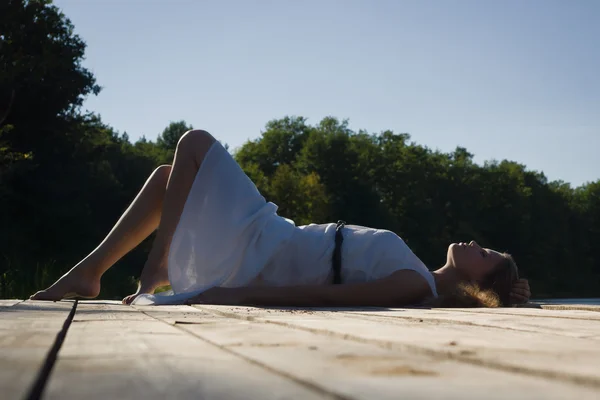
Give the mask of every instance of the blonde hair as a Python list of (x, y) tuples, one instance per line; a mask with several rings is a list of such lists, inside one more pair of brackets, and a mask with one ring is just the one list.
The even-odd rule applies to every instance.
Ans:
[(507, 253), (502, 254), (503, 259), (496, 267), (480, 284), (468, 283), (460, 283), (453, 291), (426, 302), (425, 306), (444, 308), (462, 308), (483, 307), (494, 308), (503, 306), (507, 307), (511, 305), (510, 292), (514, 283), (518, 278), (518, 268), (514, 260), (511, 255)]

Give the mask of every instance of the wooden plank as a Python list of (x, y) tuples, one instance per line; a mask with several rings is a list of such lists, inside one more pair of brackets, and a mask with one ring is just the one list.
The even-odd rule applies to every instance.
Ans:
[(9, 307), (17, 304), (23, 301), (24, 300), (8, 299), (0, 299), (0, 308), (5, 307)]
[(541, 304), (541, 309), (554, 310), (582, 310), (596, 312), (600, 312), (600, 305), (586, 305), (566, 304)]
[[(597, 389), (531, 376), (485, 368), (459, 362), (443, 355), (434, 355), (408, 351), (397, 347), (386, 348), (375, 344), (346, 339), (319, 331), (310, 332), (266, 322), (276, 310), (256, 310), (242, 307), (201, 306), (197, 311), (189, 311), (189, 307), (179, 306), (161, 307), (138, 307), (147, 313), (191, 332), (199, 337), (257, 362), (333, 393), (342, 398), (369, 399), (396, 399), (400, 398), (421, 399), (454, 399), (475, 398), (498, 399), (562, 399), (566, 398), (597, 399)], [(311, 313), (297, 311), (288, 316), (288, 320), (294, 320), (301, 324), (305, 320), (318, 321), (322, 328), (326, 328), (329, 317), (321, 318)], [(380, 329), (371, 322), (370, 330)]]
[(147, 399), (184, 398), (249, 399), (300, 398), (313, 399), (332, 398), (327, 394), (266, 370), (235, 355), (201, 340), (186, 332), (142, 313), (133, 307), (108, 302), (100, 303), (80, 302), (46, 390), (46, 399), (84, 398), (88, 400), (133, 398)]
[[(517, 372), (534, 376), (539, 376), (600, 388), (600, 348), (595, 340), (557, 336), (543, 333), (526, 332), (456, 324), (424, 324), (398, 319), (389, 318), (381, 322), (348, 318), (343, 313), (328, 311), (263, 309), (248, 307), (203, 306), (198, 307), (204, 310), (227, 316), (268, 322), (280, 325), (362, 342), (372, 343), (387, 348), (394, 348), (441, 357), (446, 357), (466, 363), (501, 370)], [(567, 325), (570, 320), (564, 320)]]
[(0, 309), (0, 366), (0, 383), (3, 398), (10, 399), (16, 399), (23, 398), (28, 392), (45, 360), (48, 353), (73, 306), (73, 301), (55, 302), (27, 301)]
[(538, 318), (553, 318), (574, 319), (591, 320), (600, 321), (600, 313), (588, 310), (575, 310), (571, 309), (567, 310), (548, 309), (525, 307), (521, 307), (517, 308), (468, 308), (464, 309), (450, 308), (437, 308), (436, 311), (448, 312), (452, 313), (456, 311), (466, 312), (478, 314), (506, 315), (523, 316), (528, 316)]
[(474, 325), (495, 328), (537, 333), (542, 332), (547, 334), (583, 338), (598, 338), (600, 334), (600, 321), (594, 320), (573, 319), (566, 322), (561, 318), (533, 318), (525, 315), (489, 314), (465, 312), (460, 310), (455, 310), (451, 312), (440, 310), (393, 309), (389, 310), (371, 311), (366, 310), (360, 311), (346, 311), (348, 315), (357, 318), (365, 318), (374, 319), (378, 322), (385, 322), (381, 319), (390, 318), (404, 319), (408, 321), (439, 325), (448, 324)]

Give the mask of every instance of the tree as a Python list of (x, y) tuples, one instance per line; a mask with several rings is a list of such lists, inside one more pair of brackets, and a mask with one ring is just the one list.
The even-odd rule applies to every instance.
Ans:
[(295, 161), (299, 153), (312, 130), (312, 128), (306, 124), (306, 119), (301, 117), (285, 117), (279, 120), (271, 120), (266, 124), (266, 128), (259, 140), (248, 142), (235, 153), (236, 160), (242, 165), (249, 164), (256, 164), (265, 175), (267, 177), (272, 177), (279, 165), (291, 164)]
[(49, 1), (7, 0), (0, 5), (0, 195), (0, 279), (0, 296), (26, 297), (33, 290), (49, 283), (76, 262), (99, 242), (142, 184), (156, 162), (153, 156), (139, 153), (125, 140), (93, 114), (82, 115), (80, 107), (86, 95), (99, 93), (100, 89), (90, 71), (82, 66), (86, 44), (74, 31), (73, 24)]
[(159, 136), (157, 140), (157, 145), (165, 150), (169, 150), (174, 151), (181, 136), (186, 132), (193, 129), (192, 125), (188, 125), (184, 120), (181, 120), (176, 122), (171, 122), (162, 132)]
[[(0, 104), (4, 104), (2, 116), (2, 139), (9, 144), (10, 151), (24, 153), (42, 151), (54, 145), (56, 139), (62, 135), (64, 124), (77, 117), (79, 109), (86, 95), (99, 93), (100, 88), (96, 83), (92, 73), (81, 65), (84, 56), (85, 44), (81, 38), (74, 33), (74, 28), (70, 21), (48, 0), (6, 0), (0, 8), (0, 72)], [(10, 125), (13, 129), (3, 129)], [(33, 113), (36, 117), (30, 118)]]
[[(459, 147), (447, 154), (411, 142), (409, 134), (386, 131), (377, 134), (351, 131), (347, 121), (328, 116), (312, 126), (301, 116), (270, 120), (259, 138), (247, 142), (233, 155), (266, 198), (278, 204), (281, 215), (294, 219), (299, 224), (331, 222), (344, 218), (348, 223), (389, 229), (399, 234), (426, 264), (435, 269), (445, 260), (446, 246), (453, 241), (478, 240), (482, 245), (512, 252), (525, 276), (530, 279), (537, 296), (599, 296), (600, 262), (595, 246), (600, 240), (600, 180), (574, 189), (563, 182), (551, 182), (541, 173), (527, 170), (524, 165), (506, 160), (476, 165), (467, 149)], [(92, 74), (82, 66), (85, 44), (75, 33), (71, 22), (48, 0), (6, 0), (0, 4), (0, 222), (0, 297), (23, 297), (51, 282), (84, 256), (101, 241), (156, 166), (171, 161), (180, 135), (193, 128), (184, 121), (171, 122), (154, 142), (143, 137), (134, 143), (93, 114), (83, 114), (80, 109), (84, 97), (101, 91)], [(152, 236), (104, 276), (101, 296), (118, 299), (134, 289), (134, 277), (140, 273)]]
[(260, 138), (246, 143), (236, 154), (238, 162), (265, 195), (279, 205), (281, 214), (294, 219), (297, 223), (330, 222), (340, 218), (350, 223), (389, 229), (398, 233), (431, 269), (440, 266), (445, 260), (447, 245), (454, 241), (476, 240), (485, 246), (512, 253), (520, 266), (522, 275), (530, 279), (538, 296), (598, 296), (597, 282), (600, 276), (600, 265), (593, 244), (600, 240), (600, 190), (600, 183), (591, 183), (575, 190), (560, 182), (548, 182), (543, 174), (527, 170), (524, 165), (506, 160), (478, 165), (473, 162), (473, 154), (460, 147), (449, 153), (434, 151), (410, 141), (410, 135), (384, 131), (377, 135), (349, 130), (347, 122), (327, 117), (314, 126), (309, 126), (303, 118), (286, 118), (270, 121)]

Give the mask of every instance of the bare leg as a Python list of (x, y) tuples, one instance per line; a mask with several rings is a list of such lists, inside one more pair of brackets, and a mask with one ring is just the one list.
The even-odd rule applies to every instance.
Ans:
[(168, 164), (159, 167), (151, 174), (138, 194), (99, 246), (50, 287), (31, 296), (35, 300), (59, 300), (65, 297), (77, 296), (89, 298), (97, 297), (100, 290), (100, 279), (103, 273), (122, 257), (140, 243), (156, 229), (160, 220), (161, 207), (171, 168)]
[(135, 293), (123, 299), (123, 303), (130, 304), (139, 294), (148, 293), (153, 293), (156, 288), (162, 285), (156, 284), (167, 271), (167, 261), (168, 251), (186, 201), (199, 168), (206, 154), (215, 140), (209, 133), (199, 130), (195, 130), (186, 133), (179, 141), (175, 155), (172, 171), (164, 198), (161, 218), (156, 237), (141, 276), (140, 285)]
[[(177, 148), (174, 166), (161, 166), (152, 174), (134, 200), (101, 244), (85, 258), (49, 288), (30, 297), (35, 300), (59, 300), (66, 297), (77, 296), (92, 298), (98, 296), (100, 289), (100, 278), (105, 271), (152, 233), (160, 225), (158, 235), (141, 277), (140, 293), (150, 293), (157, 287), (168, 284), (168, 277), (165, 260), (166, 252), (164, 243), (172, 237), (188, 193), (200, 164), (214, 140), (209, 134), (203, 131), (191, 131), (184, 134)], [(178, 213), (169, 211), (164, 215), (166, 208), (181, 203)], [(176, 222), (170, 221), (176, 217)]]

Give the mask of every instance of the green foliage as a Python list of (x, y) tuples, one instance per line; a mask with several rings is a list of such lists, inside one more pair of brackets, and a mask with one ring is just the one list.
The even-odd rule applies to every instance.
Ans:
[[(0, 222), (0, 296), (24, 297), (35, 289), (48, 284), (89, 252), (100, 241), (155, 166), (164, 152), (140, 151), (94, 116), (81, 114), (80, 107), (85, 96), (100, 92), (93, 75), (81, 65), (86, 45), (76, 34), (70, 21), (49, 1), (29, 1), (9, 0), (0, 4)], [(143, 266), (143, 255), (138, 251), (127, 258)], [(125, 274), (133, 275), (140, 268), (121, 268)]]
[(185, 121), (181, 120), (176, 122), (171, 122), (163, 131), (159, 136), (157, 140), (157, 144), (160, 149), (168, 152), (167, 160), (171, 161), (173, 157), (177, 144), (182, 135), (186, 132), (193, 129), (192, 125), (188, 125)]
[[(543, 174), (527, 170), (523, 165), (506, 160), (477, 165), (467, 149), (459, 147), (449, 153), (434, 151), (411, 141), (409, 134), (386, 131), (375, 134), (349, 129), (348, 123), (329, 116), (312, 127), (304, 117), (286, 117), (268, 122), (261, 136), (237, 149), (233, 155), (266, 198), (278, 204), (280, 214), (300, 224), (331, 222), (344, 218), (348, 223), (389, 229), (397, 232), (432, 269), (442, 264), (449, 242), (475, 239), (483, 245), (512, 253), (538, 296), (599, 296), (600, 260), (593, 244), (600, 242), (600, 180), (574, 189), (563, 182), (549, 182)], [(171, 122), (154, 141), (143, 138), (132, 144), (127, 133), (119, 134), (96, 116), (82, 114), (79, 109), (85, 96), (100, 92), (92, 74), (81, 65), (86, 45), (75, 33), (70, 21), (49, 1), (4, 0), (0, 7), (0, 297), (24, 298), (36, 290), (47, 286), (92, 250), (102, 240), (137, 193), (153, 169), (172, 160), (176, 144), (183, 133), (193, 128), (184, 121)], [(104, 276), (101, 297), (118, 299), (133, 291), (153, 237), (149, 238)]]
[(315, 126), (307, 126), (305, 118), (285, 118), (269, 122), (260, 139), (245, 143), (235, 154), (236, 159), (266, 197), (280, 205), (280, 213), (301, 224), (331, 222), (342, 218), (350, 223), (390, 229), (402, 236), (422, 260), (433, 269), (442, 265), (449, 242), (475, 240), (485, 246), (512, 253), (520, 265), (523, 276), (530, 278), (537, 296), (599, 296), (600, 258), (593, 252), (593, 243), (600, 241), (600, 181), (575, 189), (562, 182), (548, 182), (544, 174), (526, 170), (525, 166), (511, 161), (489, 162), (481, 166), (474, 163), (472, 154), (460, 147), (449, 153), (436, 152), (410, 141), (410, 136), (387, 131), (377, 134), (350, 131), (346, 122), (327, 117)]

